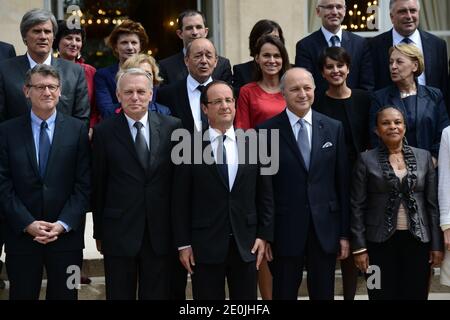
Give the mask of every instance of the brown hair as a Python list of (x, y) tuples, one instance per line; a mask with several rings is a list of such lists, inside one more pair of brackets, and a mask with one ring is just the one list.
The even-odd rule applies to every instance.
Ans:
[(116, 26), (111, 33), (108, 38), (107, 42), (108, 46), (112, 49), (115, 56), (117, 57), (116, 49), (119, 36), (125, 34), (136, 34), (140, 40), (140, 44), (141, 52), (147, 51), (149, 41), (148, 36), (144, 28), (141, 23), (128, 19), (122, 22), (121, 24)]

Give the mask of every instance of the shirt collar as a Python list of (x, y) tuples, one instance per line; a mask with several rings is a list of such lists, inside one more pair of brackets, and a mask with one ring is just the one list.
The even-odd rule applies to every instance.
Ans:
[[(299, 117), (287, 108), (286, 107), (286, 112), (290, 123), (292, 128), (297, 122), (301, 118)], [(306, 122), (312, 126), (312, 109), (310, 108), (306, 115), (303, 118)]]
[[(31, 110), (30, 116), (31, 114), (31, 119), (32, 123), (40, 127), (42, 122), (44, 121), (44, 120), (40, 118)], [(57, 111), (56, 112), (56, 108), (53, 113), (49, 118), (45, 120), (47, 123), (47, 124), (49, 127), (55, 123)]]
[(330, 40), (332, 36), (338, 36), (340, 42), (342, 45), (342, 26), (336, 34), (333, 33), (329, 31), (324, 27), (322, 25), (321, 30), (327, 41), (327, 43), (330, 43)]
[(187, 78), (187, 83), (188, 89), (192, 92), (194, 92), (200, 84), (205, 86), (211, 82), (213, 81), (210, 75), (209, 79), (205, 82), (201, 84), (196, 80), (189, 74)]
[[(392, 30), (393, 38), (393, 44), (396, 45), (400, 44), (405, 37), (401, 35), (393, 28)], [(420, 35), (420, 33), (418, 29), (416, 29), (414, 33), (408, 37), (415, 45), (420, 44), (421, 40)]]
[[(209, 132), (210, 140), (211, 142), (215, 141), (218, 137), (222, 136), (222, 133), (218, 130), (215, 129), (210, 126), (208, 130)], [(226, 137), (232, 139), (230, 140), (236, 141), (235, 131), (233, 126), (231, 126), (225, 133)]]
[[(148, 124), (148, 112), (146, 112), (144, 116), (139, 120), (138, 121), (142, 123), (144, 128), (146, 128)], [(125, 116), (127, 120), (129, 127), (132, 128), (134, 127), (134, 123), (137, 122), (124, 113)]]
[[(27, 57), (30, 65), (30, 69), (34, 68), (38, 63), (34, 61), (31, 57), (27, 51)], [(51, 60), (52, 58), (51, 54), (49, 54), (45, 61), (41, 64), (50, 65), (51, 65)]]

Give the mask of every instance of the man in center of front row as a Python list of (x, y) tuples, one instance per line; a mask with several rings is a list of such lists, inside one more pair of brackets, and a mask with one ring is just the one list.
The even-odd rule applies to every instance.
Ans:
[(135, 300), (138, 287), (138, 300), (157, 299), (168, 299), (170, 282), (169, 255), (172, 251), (170, 209), (173, 165), (171, 159), (172, 144), (171, 139), (172, 131), (180, 127), (181, 123), (178, 119), (147, 111), (152, 97), (152, 78), (141, 69), (127, 69), (118, 73), (117, 96), (124, 112), (104, 121), (94, 128), (93, 141), (93, 203), (94, 237), (97, 241), (97, 247), (104, 255), (106, 291), (106, 299)]
[[(257, 300), (257, 270), (264, 254), (266, 241), (272, 241), (273, 227), (273, 200), (270, 176), (260, 175), (260, 166), (257, 161), (253, 164), (243, 159), (251, 159), (247, 146), (241, 148), (233, 126), (235, 111), (235, 101), (232, 87), (223, 81), (215, 81), (207, 85), (201, 97), (202, 108), (208, 119), (209, 126), (204, 135), (208, 137), (203, 143), (202, 154), (212, 155), (211, 164), (204, 158), (201, 164), (185, 163), (176, 167), (173, 194), (174, 233), (175, 243), (178, 248), (180, 261), (192, 276), (193, 297), (197, 300), (225, 300), (225, 277), (227, 280), (230, 300)], [(206, 148), (212, 148), (209, 153)]]
[(275, 208), (274, 244), (266, 250), (269, 259), (274, 256), (270, 266), (273, 277), (273, 298), (280, 300), (296, 300), (302, 279), (303, 267), (306, 266), (308, 291), (311, 300), (332, 300), (334, 296), (334, 282), (336, 258), (345, 259), (349, 252), (349, 194), (346, 143), (344, 137), (344, 130), (341, 123), (324, 115), (311, 110), (314, 99), (315, 86), (313, 76), (306, 69), (294, 68), (286, 72), (281, 81), (281, 90), (287, 104), (287, 109), (263, 124), (258, 128), (271, 130), (280, 130), (279, 149), (280, 166), (278, 172), (272, 177)]

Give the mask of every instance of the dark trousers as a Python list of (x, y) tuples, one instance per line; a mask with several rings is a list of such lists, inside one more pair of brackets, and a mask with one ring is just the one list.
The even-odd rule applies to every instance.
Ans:
[(171, 271), (170, 284), (170, 300), (186, 300), (186, 296), (187, 278), (188, 274), (187, 271), (181, 263), (179, 259), (179, 253), (177, 248), (175, 253), (171, 256), (170, 267)]
[(162, 300), (169, 299), (169, 278), (170, 274), (169, 265), (169, 255), (160, 256), (155, 253), (151, 245), (149, 236), (146, 230), (144, 234), (141, 248), (137, 256), (129, 257), (104, 255), (106, 294), (107, 300), (136, 300), (136, 291), (140, 300)]
[(10, 300), (38, 300), (40, 291), (44, 266), (47, 274), (47, 281), (46, 300), (76, 300), (78, 296), (77, 289), (67, 285), (69, 283), (73, 284), (73, 282), (68, 280), (72, 273), (68, 273), (68, 267), (73, 265), (78, 266), (81, 271), (82, 259), (82, 250), (69, 251), (63, 252), (52, 252), (48, 250), (42, 250), (42, 253), (31, 255), (22, 255), (6, 254), (6, 265), (10, 286), (9, 296)]
[(225, 300), (225, 278), (227, 281), (230, 300), (257, 300), (257, 282), (256, 261), (244, 262), (241, 257), (234, 239), (234, 237), (230, 237), (229, 251), (224, 263), (220, 264), (205, 264), (197, 263), (194, 268), (192, 278), (193, 296), (194, 300)]
[[(428, 290), (431, 268), (429, 262), (429, 254), (430, 248), (429, 244), (423, 243), (413, 237), (409, 231), (396, 231), (392, 237), (385, 242), (379, 243), (367, 242), (367, 246), (369, 258), (369, 264), (380, 267), (381, 285), (381, 289), (368, 289), (369, 300), (426, 300), (428, 295)], [(372, 276), (368, 273), (367, 277)]]
[(302, 280), (304, 266), (306, 266), (307, 272), (307, 286), (310, 300), (334, 300), (334, 284), (335, 276), (336, 254), (330, 254), (323, 251), (313, 227), (311, 225), (306, 243), (305, 253), (296, 257), (280, 257), (275, 254), (274, 260), (270, 264), (271, 271), (273, 276), (273, 300), (297, 300), (299, 290)]

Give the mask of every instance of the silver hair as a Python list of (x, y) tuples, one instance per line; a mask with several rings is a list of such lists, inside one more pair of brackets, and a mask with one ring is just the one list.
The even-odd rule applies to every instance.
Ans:
[(36, 66), (31, 69), (28, 70), (25, 76), (25, 86), (29, 86), (33, 83), (31, 83), (31, 79), (34, 74), (39, 74), (45, 77), (49, 76), (54, 78), (57, 79), (59, 84), (60, 84), (60, 76), (58, 70), (54, 67), (50, 65), (41, 64), (37, 64)]
[[(317, 0), (316, 8), (320, 6), (318, 5), (321, 5), (324, 0)], [(344, 0), (344, 6), (346, 6), (346, 1)]]
[[(392, 11), (394, 6), (397, 1), (398, 1), (400, 0), (390, 0), (389, 5), (389, 9), (391, 13)], [(417, 3), (419, 11), (420, 9), (420, 2), (419, 0), (415, 0)], [(402, 0), (400, 1), (405, 1), (406, 0)]]
[(53, 32), (54, 36), (57, 34), (58, 28), (56, 19), (54, 15), (50, 12), (46, 10), (42, 9), (32, 9), (24, 14), (21, 21), (20, 26), (20, 30), (22, 39), (25, 39), (28, 31), (33, 27), (38, 24), (44, 23), (50, 20), (52, 24), (53, 28)]
[(285, 88), (285, 80), (288, 73), (295, 70), (303, 70), (310, 78), (315, 89), (316, 85), (315, 84), (314, 78), (311, 72), (304, 68), (295, 67), (286, 71), (280, 80), (280, 88), (281, 92), (283, 92)]
[(121, 87), (121, 83), (125, 75), (141, 75), (146, 77), (149, 81), (149, 89), (152, 90), (153, 88), (153, 80), (151, 76), (145, 71), (139, 68), (131, 68), (129, 69), (125, 69), (118, 72), (116, 77), (117, 81), (117, 90), (115, 91), (119, 92)]

